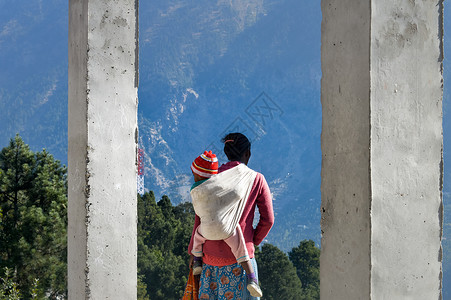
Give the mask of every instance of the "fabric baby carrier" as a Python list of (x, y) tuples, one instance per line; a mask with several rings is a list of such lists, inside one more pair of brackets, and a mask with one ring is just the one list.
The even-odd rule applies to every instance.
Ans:
[(233, 234), (237, 226), (242, 214), (256, 177), (257, 173), (243, 164), (239, 165), (213, 176), (198, 186), (191, 190), (192, 202), (196, 213), (201, 220), (202, 230), (202, 235), (209, 240), (224, 240)]

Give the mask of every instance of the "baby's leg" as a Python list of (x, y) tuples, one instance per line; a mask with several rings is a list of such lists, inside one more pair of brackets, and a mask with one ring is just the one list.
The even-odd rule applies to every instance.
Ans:
[(249, 261), (250, 260), (248, 252), (246, 246), (243, 234), (240, 226), (238, 225), (233, 234), (228, 238), (224, 240), (231, 249), (232, 252), (237, 260), (243, 267), (247, 274), (253, 273), (253, 268)]
[(248, 275), (254, 273), (253, 268), (250, 262), (250, 260), (242, 262), (240, 264)]
[(199, 225), (196, 229), (194, 236), (193, 243), (193, 247), (192, 251), (191, 251), (194, 256), (193, 267), (193, 275), (200, 275), (202, 271), (202, 258), (203, 254), (202, 247), (206, 240), (202, 235), (201, 232), (201, 225)]
[(262, 297), (262, 292), (260, 287), (259, 287), (257, 278), (250, 261), (243, 234), (242, 235), (241, 227), (238, 225), (233, 234), (233, 235), (226, 239), (224, 241), (228, 244), (237, 260), (244, 269), (246, 273), (248, 283), (247, 287), (252, 297)]
[(193, 247), (191, 253), (196, 257), (202, 257), (203, 255), (202, 247), (206, 240), (202, 235), (201, 232), (201, 223), (196, 229), (193, 240)]

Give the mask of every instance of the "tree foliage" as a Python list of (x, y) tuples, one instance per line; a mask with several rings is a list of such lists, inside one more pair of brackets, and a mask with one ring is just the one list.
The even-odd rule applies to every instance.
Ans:
[(263, 294), (263, 299), (268, 300), (280, 300), (278, 299), (291, 300), (304, 299), (302, 296), (302, 285), (296, 273), (296, 269), (288, 258), (286, 254), (276, 247), (270, 244), (265, 244), (261, 247), (261, 251), (256, 251), (256, 258), (258, 265), (258, 276), (261, 283)]
[(32, 287), (38, 285), (35, 291), (39, 297), (47, 295), (50, 299), (66, 295), (66, 229), (67, 225), (66, 206), (67, 200), (66, 169), (45, 150), (35, 153), (31, 151), (18, 134), (0, 153), (0, 275), (4, 276), (5, 267), (15, 270), (17, 286), (26, 300), (31, 293)]
[[(143, 290), (148, 294), (148, 298), (139, 295), (138, 299), (180, 299), (187, 280), (188, 270), (188, 259), (187, 248), (191, 235), (194, 218), (194, 211), (191, 203), (183, 203), (173, 206), (168, 196), (164, 196), (156, 203), (154, 193), (150, 192), (138, 197), (138, 266), (140, 282), (140, 295), (144, 295)], [(292, 249), (289, 257), (277, 247), (270, 244), (263, 245), (261, 249), (257, 247), (255, 253), (258, 265), (259, 277), (264, 295), (262, 299), (268, 300), (275, 299), (292, 300), (290, 299), (310, 300), (319, 299), (319, 256), (320, 250), (316, 248), (313, 241), (301, 241), (299, 246)]]
[(138, 197), (138, 271), (143, 283), (147, 288), (148, 297), (153, 300), (162, 299), (180, 299), (183, 294), (189, 271), (188, 263), (189, 257), (187, 250), (191, 234), (194, 221), (194, 212), (191, 203), (183, 203), (176, 206), (172, 205), (170, 200), (167, 196), (163, 196), (160, 201), (156, 202), (153, 192), (150, 192)]
[(320, 281), (319, 274), (320, 260), (319, 262), (320, 254), (320, 250), (315, 245), (314, 241), (310, 240), (305, 240), (300, 242), (299, 246), (292, 249), (288, 254), (291, 261), (296, 268), (298, 276), (302, 283), (303, 295), (308, 299), (319, 299), (319, 285)]
[[(67, 268), (66, 260), (67, 250), (67, 223), (66, 208), (67, 202), (66, 169), (45, 150), (33, 153), (20, 137), (16, 136), (0, 153), (0, 299), (57, 299), (66, 296)], [(137, 292), (139, 300), (180, 299), (187, 281), (189, 256), (187, 250), (194, 221), (194, 211), (191, 203), (183, 203), (173, 206), (169, 198), (164, 195), (157, 203), (153, 192), (138, 196), (138, 286)], [(319, 299), (319, 251), (312, 241), (303, 241), (289, 252), (289, 257), (275, 246), (266, 244), (256, 250), (259, 274), (265, 300), (278, 299)]]
[(18, 290), (17, 285), (14, 279), (15, 279), (10, 269), (6, 267), (4, 269), (4, 277), (0, 279), (0, 300), (19, 300), (21, 297), (20, 291)]

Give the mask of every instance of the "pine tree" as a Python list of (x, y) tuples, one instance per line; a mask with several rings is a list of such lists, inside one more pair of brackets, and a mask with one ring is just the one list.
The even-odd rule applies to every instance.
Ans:
[(194, 221), (194, 212), (191, 203), (186, 203), (180, 204), (174, 207), (167, 196), (163, 196), (161, 200), (156, 204), (154, 194), (151, 192), (138, 197), (138, 273), (142, 281), (143, 286), (147, 286), (147, 293), (149, 298), (153, 300), (164, 299), (180, 299), (186, 284), (189, 270), (188, 265), (189, 257), (187, 250)]
[(296, 269), (288, 258), (286, 254), (276, 247), (270, 244), (263, 244), (261, 251), (256, 251), (256, 258), (258, 265), (258, 275), (261, 285), (263, 293), (263, 299), (268, 300), (278, 300), (282, 299), (287, 300), (291, 300), (304, 299), (302, 293), (302, 285), (296, 273)]
[(319, 284), (320, 282), (319, 271), (320, 264), (319, 266), (320, 250), (315, 245), (314, 241), (310, 240), (305, 240), (300, 242), (299, 246), (292, 249), (288, 254), (291, 261), (296, 268), (298, 276), (302, 283), (303, 289), (303, 293), (306, 299), (319, 299)]
[[(47, 295), (52, 299), (66, 294), (66, 255), (67, 251), (66, 240), (66, 229), (67, 225), (66, 206), (67, 202), (66, 169), (46, 151), (34, 153), (18, 135), (0, 152), (0, 207), (1, 211), (0, 232), (0, 273), (7, 267), (16, 271), (18, 288), (26, 300), (30, 294), (31, 289), (34, 285), (39, 297)], [(37, 288), (35, 280), (39, 279)]]
[(149, 300), (149, 296), (147, 294), (147, 286), (143, 281), (143, 276), (138, 275), (137, 282), (137, 300)]

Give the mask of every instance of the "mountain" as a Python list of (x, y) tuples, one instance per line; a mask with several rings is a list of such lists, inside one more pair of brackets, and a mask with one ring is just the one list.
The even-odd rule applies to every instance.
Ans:
[(45, 147), (60, 160), (65, 163), (67, 162), (67, 39), (67, 1), (48, 0), (44, 1), (0, 1), (0, 117), (2, 128), (0, 135), (0, 147), (6, 146), (10, 138), (18, 133), (36, 150), (40, 150)]
[[(265, 175), (275, 198), (276, 224), (268, 239), (286, 250), (296, 245), (300, 239), (312, 238), (319, 243), (320, 166), (321, 162), (320, 142), (321, 122), (320, 87), (320, 22), (319, 3), (308, 1), (221, 1), (217, 3), (202, 1), (194, 7), (183, 1), (156, 1), (140, 8), (140, 54), (139, 125), (141, 146), (145, 151), (146, 188), (156, 191), (156, 195), (166, 193), (176, 202), (189, 200), (189, 188), (193, 182), (189, 167), (193, 159), (206, 149), (222, 154), (221, 138), (229, 131), (242, 131), (252, 140), (252, 156), (249, 166)], [(299, 18), (301, 11), (311, 12)], [(219, 162), (225, 162), (225, 157), (221, 154)]]
[[(320, 179), (321, 157), (320, 141), (321, 127), (320, 83), (321, 75), (320, 48), (321, 20), (320, 1), (302, 0), (242, 0), (216, 1), (200, 0), (195, 3), (181, 0), (157, 1), (140, 1), (140, 37), (139, 142), (145, 153), (145, 186), (159, 197), (167, 193), (175, 203), (187, 200), (191, 179), (190, 162), (206, 148), (218, 154), (222, 153), (221, 136), (230, 131), (242, 131), (252, 140), (252, 157), (248, 166), (265, 175), (273, 193), (276, 223), (267, 240), (286, 251), (308, 237), (320, 244)], [(0, 119), (2, 126), (0, 134), (0, 147), (5, 147), (11, 137), (19, 132), (34, 151), (46, 148), (66, 165), (67, 161), (67, 47), (68, 1), (47, 0), (29, 1), (22, 0), (10, 1), (0, 0)], [(451, 240), (447, 204), (450, 199), (451, 182), (447, 166), (450, 150), (451, 120), (448, 116), (450, 109), (449, 60), (445, 54), (451, 49), (449, 34), (445, 29), (444, 144), (445, 167), (444, 190), (445, 210), (444, 245), (444, 284), (451, 278), (451, 268), (447, 264), (451, 245), (447, 245), (447, 237)], [(445, 4), (445, 28), (450, 28), (451, 10)], [(221, 163), (226, 160), (220, 154)]]
[[(189, 166), (192, 160), (206, 148), (222, 153), (221, 137), (228, 131), (240, 131), (248, 135), (253, 144), (250, 167), (264, 174), (274, 194), (277, 221), (267, 241), (278, 241), (277, 245), (287, 251), (301, 239), (310, 238), (320, 242), (319, 209), (321, 108), (320, 103), (320, 2), (308, 1), (201, 1), (194, 5), (187, 1), (164, 1), (140, 2), (140, 63), (139, 114), (140, 145), (145, 151), (145, 181), (147, 190), (154, 190), (156, 195), (168, 194), (175, 203), (188, 200), (188, 191), (192, 181)], [(45, 148), (67, 164), (67, 1), (30, 1), (0, 2), (0, 63), (3, 67), (0, 73), (0, 107), (3, 129), (0, 133), (0, 146), (6, 145), (11, 137), (19, 132), (35, 151)]]

